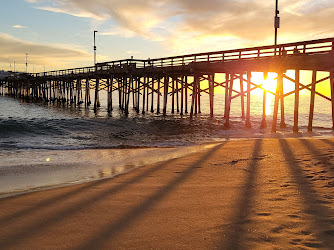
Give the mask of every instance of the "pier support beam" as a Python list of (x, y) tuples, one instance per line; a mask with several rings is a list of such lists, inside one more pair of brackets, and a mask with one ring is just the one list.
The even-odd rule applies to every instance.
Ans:
[(229, 79), (230, 75), (227, 73), (225, 73), (225, 91), (224, 106), (224, 117), (226, 120), (227, 112), (228, 100), (229, 84)]
[(332, 72), (330, 72), (330, 81), (331, 95), (331, 99), (332, 115), (332, 125), (333, 125), (332, 129), (334, 130), (334, 71)]
[[(198, 96), (198, 90), (199, 76), (196, 74), (194, 81), (194, 93), (193, 93), (195, 98), (194, 103), (194, 110), (195, 108), (194, 114), (197, 115), (198, 111), (198, 99), (197, 94)], [(196, 85), (195, 83), (196, 81)]]
[[(179, 95), (179, 78), (177, 75), (176, 80), (176, 105), (177, 113), (181, 112), (180, 111)], [(182, 82), (182, 79), (181, 80)]]
[(198, 98), (198, 112), (200, 115), (201, 111), (201, 83), (200, 78), (198, 78), (198, 82), (197, 86), (198, 86), (197, 92)]
[(157, 96), (157, 112), (155, 113), (159, 114), (160, 112), (160, 97), (161, 93), (160, 88), (161, 82), (161, 78), (159, 75), (158, 79), (158, 83)]
[(197, 113), (197, 85), (199, 77), (196, 73), (194, 76), (193, 87), (192, 100), (191, 105), (190, 118), (192, 118), (195, 112), (195, 116)]
[(108, 104), (107, 111), (109, 113), (113, 110), (112, 105), (112, 100), (113, 84), (113, 76), (111, 76), (111, 77), (107, 79), (107, 86), (108, 90), (107, 101)]
[(281, 128), (286, 128), (285, 120), (285, 116), (284, 99), (284, 84), (283, 80), (279, 82), (280, 96), (281, 113), (280, 129)]
[(143, 100), (142, 107), (143, 105), (142, 110), (142, 114), (145, 114), (145, 105), (146, 91), (147, 78), (148, 77), (144, 76), (143, 89)]
[(188, 111), (188, 77), (186, 74), (184, 81), (185, 79), (184, 85), (185, 83), (185, 94), (184, 92), (185, 96), (185, 112), (187, 115)]
[(95, 92), (94, 109), (94, 112), (97, 112), (97, 108), (100, 106), (99, 99), (99, 77), (96, 77), (96, 81)]
[(174, 114), (175, 99), (174, 97), (175, 91), (175, 78), (173, 75), (172, 80), (172, 108), (171, 113)]
[(181, 108), (180, 113), (181, 117), (183, 115), (184, 105), (184, 75), (182, 75), (180, 81), (181, 79), (181, 106), (180, 104)]
[(77, 90), (77, 97), (78, 95), (77, 100), (77, 104), (79, 105), (83, 103), (82, 98), (82, 83), (81, 78), (78, 78), (77, 81), (77, 86), (76, 84)]
[(262, 129), (267, 127), (266, 120), (266, 98), (267, 92), (265, 89), (263, 92), (263, 110), (262, 119), (261, 123), (260, 128), (262, 128)]
[(299, 96), (300, 92), (299, 90), (300, 74), (300, 70), (296, 69), (295, 72), (295, 94), (294, 111), (294, 119), (293, 132), (298, 132), (299, 130), (298, 124), (299, 112)]
[[(149, 77), (147, 77), (147, 83), (146, 81), (147, 84), (146, 89), (147, 87), (146, 96), (146, 110), (148, 113), (149, 109), (149, 91), (150, 87), (149, 89), (150, 80), (149, 82)], [(152, 80), (153, 82), (153, 79)]]
[(137, 97), (136, 102), (137, 102), (136, 105), (136, 111), (139, 115), (140, 109), (140, 84), (141, 86), (140, 82), (141, 84), (140, 80), (140, 77), (137, 77), (136, 80)]
[(126, 75), (124, 78), (125, 78), (126, 86), (126, 95), (125, 110), (125, 114), (128, 115), (129, 113), (129, 105), (130, 99), (131, 85), (131, 81), (132, 77), (130, 74), (129, 79)]
[[(267, 92), (264, 88), (263, 90), (263, 112), (261, 124), (260, 128), (262, 128), (262, 129), (267, 127), (266, 120), (266, 105), (267, 97), (266, 99), (267, 93)], [(265, 82), (266, 79), (267, 81), (268, 76), (268, 72), (264, 72), (263, 77)]]
[(122, 90), (121, 92), (122, 88), (122, 78), (120, 77), (117, 78), (118, 88), (117, 87), (118, 91), (118, 96), (119, 108), (121, 111), (122, 107)]
[(151, 110), (150, 110), (152, 114), (154, 111), (154, 106), (153, 108), (154, 103), (154, 99), (155, 85), (155, 79), (156, 78), (152, 77), (152, 82), (151, 97)]
[(209, 80), (209, 90), (210, 106), (210, 117), (213, 118), (214, 112), (213, 114), (214, 110), (214, 79), (215, 75), (213, 74), (211, 74), (208, 76)]
[(278, 112), (278, 108), (280, 97), (280, 86), (283, 81), (283, 71), (279, 71), (278, 73), (276, 89), (275, 97), (274, 108), (273, 114), (272, 131), (274, 133), (276, 133), (277, 129), (277, 122)]
[(224, 127), (225, 129), (229, 129), (230, 127), (230, 111), (231, 107), (232, 93), (233, 88), (234, 74), (231, 74), (229, 80), (228, 96), (227, 103), (225, 120)]
[(245, 117), (244, 101), (244, 91), (243, 84), (244, 86), (243, 82), (244, 84), (243, 77), (243, 73), (240, 73), (239, 77), (240, 83), (240, 89), (241, 105), (241, 118), (244, 119)]
[(167, 109), (167, 102), (168, 94), (169, 80), (169, 76), (166, 75), (164, 78), (164, 98), (163, 111), (163, 115), (166, 115)]
[(314, 109), (315, 97), (316, 83), (317, 71), (315, 70), (313, 70), (312, 75), (311, 96), (310, 105), (309, 119), (308, 126), (308, 131), (311, 132), (313, 128), (313, 123)]
[(250, 117), (250, 96), (251, 80), (251, 72), (249, 71), (247, 71), (247, 107), (246, 120), (245, 124), (246, 128), (251, 128)]

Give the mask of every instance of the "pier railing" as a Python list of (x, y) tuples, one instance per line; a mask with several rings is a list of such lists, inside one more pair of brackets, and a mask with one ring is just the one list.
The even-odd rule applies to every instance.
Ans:
[(231, 50), (201, 53), (153, 59), (140, 60), (136, 59), (129, 59), (121, 60), (99, 63), (94, 66), (68, 69), (31, 74), (34, 77), (49, 77), (79, 75), (92, 74), (96, 72), (106, 72), (112, 69), (116, 72), (118, 70), (136, 68), (136, 69), (157, 68), (164, 68), (182, 66), (190, 66), (196, 63), (219, 63), (237, 60), (270, 58), (278, 56), (310, 55), (334, 52), (334, 38), (328, 38), (326, 39), (322, 39), (298, 42), (292, 43), (280, 44), (276, 46), (272, 45)]
[(202, 53), (179, 56), (162, 58), (150, 60), (149, 66), (158, 67), (170, 67), (177, 66), (188, 65), (192, 63), (198, 63), (209, 62), (207, 63), (225, 62), (233, 60), (262, 58), (280, 56), (285, 55), (308, 54), (312, 54), (327, 53), (334, 50), (334, 38), (327, 38), (329, 39), (324, 39), (300, 42), (292, 43), (281, 44), (276, 46), (265, 46), (231, 50), (214, 52)]

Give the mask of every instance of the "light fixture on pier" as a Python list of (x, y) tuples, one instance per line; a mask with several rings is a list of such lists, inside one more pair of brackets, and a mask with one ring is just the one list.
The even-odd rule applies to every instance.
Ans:
[(99, 31), (94, 30), (94, 65), (96, 65), (96, 40), (95, 42), (96, 38), (96, 33)]
[(26, 56), (26, 73), (28, 73), (28, 60), (27, 57), (28, 59), (28, 54), (26, 53), (25, 52)]

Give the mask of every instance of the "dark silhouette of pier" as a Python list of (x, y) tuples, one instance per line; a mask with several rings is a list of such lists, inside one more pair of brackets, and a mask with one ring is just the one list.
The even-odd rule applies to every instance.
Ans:
[[(275, 133), (278, 119), (278, 110), (280, 105), (280, 126), (285, 127), (284, 110), (284, 98), (290, 95), (295, 94), (293, 131), (298, 132), (299, 92), (305, 88), (311, 91), (308, 130), (312, 132), (315, 94), (330, 101), (332, 106), (332, 116), (334, 128), (334, 38), (323, 39), (275, 45), (178, 56), (144, 60), (130, 59), (100, 63), (94, 66), (29, 74), (22, 74), (0, 79), (0, 94), (20, 98), (57, 104), (66, 103), (71, 103), (75, 105), (93, 105), (96, 112), (100, 106), (99, 95), (103, 89), (107, 92), (108, 112), (113, 112), (113, 91), (118, 93), (118, 106), (125, 114), (129, 113), (130, 106), (138, 112), (155, 112), (167, 115), (167, 103), (171, 102), (171, 112), (192, 117), (201, 112), (201, 95), (209, 94), (210, 106), (210, 116), (214, 117), (214, 96), (215, 88), (220, 86), (225, 89), (224, 127), (229, 128), (231, 104), (232, 99), (240, 98), (241, 111), (244, 118), (246, 127), (251, 127), (250, 112), (251, 91), (259, 88), (263, 90), (263, 118), (261, 126), (266, 128), (266, 102), (267, 94), (275, 95), (275, 99), (271, 130)], [(264, 88), (262, 83), (251, 82), (251, 72), (263, 72), (265, 78), (271, 72), (277, 72), (277, 81), (276, 92), (272, 92)], [(316, 84), (330, 79), (331, 98), (316, 91)], [(312, 71), (311, 83), (307, 85), (300, 83), (300, 73), (304, 70)], [(284, 94), (283, 78), (294, 84), (294, 91)], [(225, 82), (219, 82), (214, 78), (217, 73), (225, 73)], [(328, 76), (317, 81), (317, 72), (327, 72)], [(289, 77), (285, 74), (287, 70), (295, 70), (295, 79)], [(203, 81), (208, 81), (208, 88), (201, 85)], [(244, 90), (244, 82), (248, 84)], [(191, 104), (188, 108), (188, 98)], [(237, 83), (239, 87), (235, 88)]]

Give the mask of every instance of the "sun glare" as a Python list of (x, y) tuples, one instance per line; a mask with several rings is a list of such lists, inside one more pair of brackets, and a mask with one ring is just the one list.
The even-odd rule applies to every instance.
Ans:
[(266, 102), (265, 106), (266, 110), (266, 115), (271, 115), (273, 110), (272, 109), (272, 104), (274, 99), (274, 95), (271, 93), (275, 93), (276, 89), (277, 81), (277, 74), (275, 73), (269, 72), (266, 76), (262, 73), (258, 72), (254, 72), (252, 73), (252, 77), (251, 79), (254, 84), (256, 84), (261, 87), (254, 90), (253, 89), (253, 94), (260, 96), (263, 96), (264, 90), (266, 90)]

